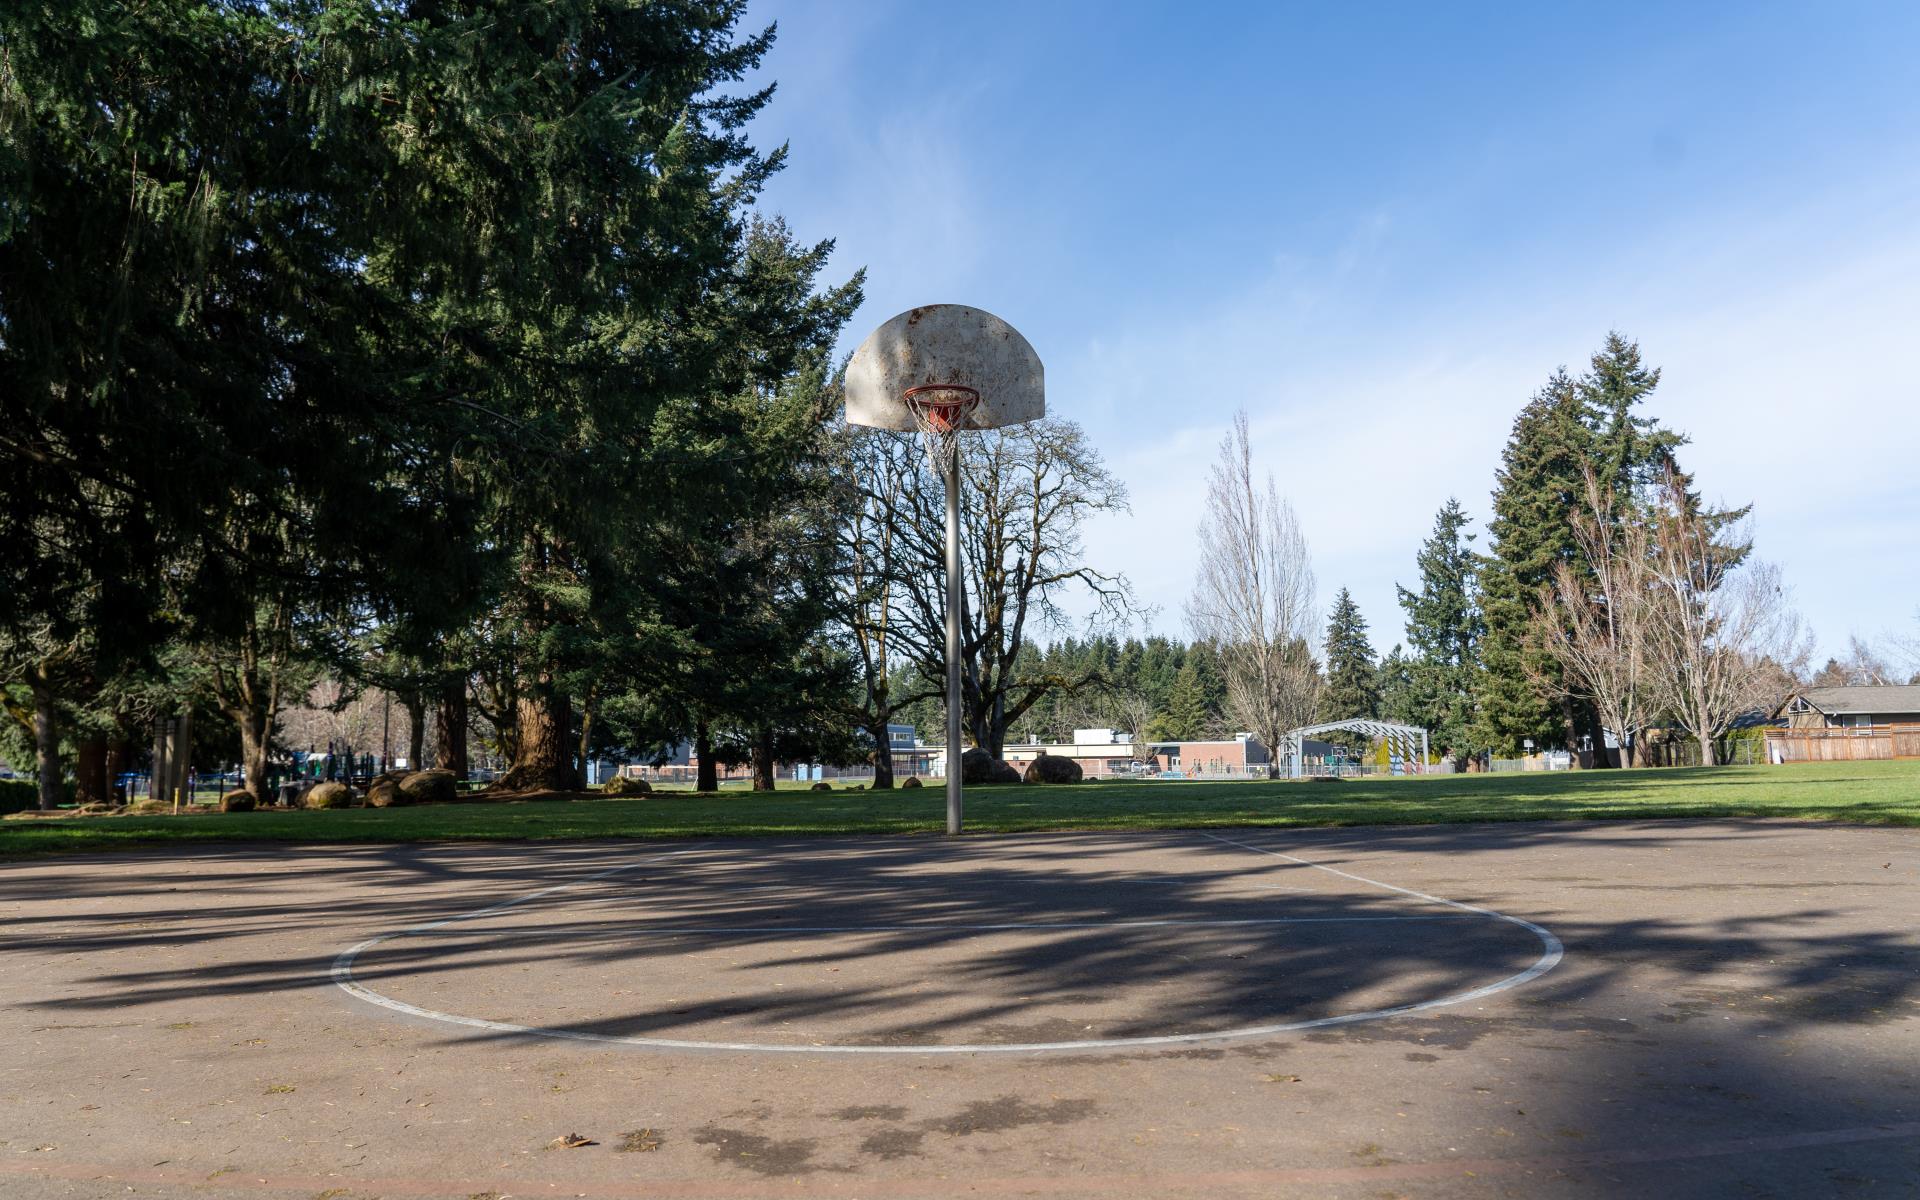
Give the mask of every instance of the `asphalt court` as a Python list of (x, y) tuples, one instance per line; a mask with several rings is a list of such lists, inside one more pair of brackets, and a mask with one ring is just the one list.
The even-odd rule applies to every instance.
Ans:
[(499, 1031), (604, 1039), (642, 1048), (828, 1053), (889, 1048), (900, 1053), (1067, 1051), (1249, 1037), (1439, 1007), (1537, 978), (1559, 960), (1559, 940), (1533, 924), (1279, 854), (1249, 841), (1198, 834), (1132, 839), (1028, 839), (1006, 843), (917, 841), (825, 848), (812, 844), (670, 850), (353, 948), (335, 964), (335, 980), (358, 998), (405, 1015)]
[[(0, 1063), (0, 1195), (196, 1197), (908, 1197), (1057, 1195), (1382, 1197), (1914, 1197), (1920, 1176), (1920, 833), (1782, 821), (1675, 821), (726, 842), (216, 847), (0, 863), (0, 1003), (11, 1029)], [(569, 1132), (592, 1144), (550, 1150)]]

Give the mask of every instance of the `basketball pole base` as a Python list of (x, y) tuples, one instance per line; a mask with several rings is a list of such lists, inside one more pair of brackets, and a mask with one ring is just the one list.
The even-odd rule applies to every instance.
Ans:
[(956, 836), (961, 832), (963, 811), (961, 757), (961, 612), (963, 585), (960, 564), (960, 524), (959, 501), (960, 479), (959, 447), (956, 440), (951, 445), (945, 467), (946, 501), (945, 556), (946, 560), (947, 756), (947, 834)]

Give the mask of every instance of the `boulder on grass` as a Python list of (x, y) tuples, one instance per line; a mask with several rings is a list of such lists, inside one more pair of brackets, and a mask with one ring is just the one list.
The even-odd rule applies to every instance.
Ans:
[(388, 779), (381, 779), (374, 782), (369, 788), (366, 794), (366, 802), (370, 807), (383, 808), (410, 805), (413, 799), (402, 791), (399, 781)]
[(220, 812), (247, 812), (254, 811), (257, 803), (251, 793), (245, 790), (235, 790), (224, 794), (220, 801)]
[(600, 789), (603, 795), (615, 797), (650, 795), (653, 790), (648, 780), (618, 775), (602, 783)]
[(977, 785), (1021, 782), (1021, 775), (1018, 770), (990, 755), (976, 746), (965, 751), (961, 758), (962, 783), (966, 785)]
[(1078, 763), (1067, 757), (1041, 753), (1026, 767), (1022, 781), (1029, 784), (1056, 784), (1081, 782), (1083, 771)]
[(821, 781), (812, 784), (810, 790), (816, 792), (829, 792), (833, 790), (832, 786), (828, 782)]
[(351, 806), (355, 794), (347, 784), (337, 781), (323, 781), (308, 789), (303, 799), (304, 806), (310, 809), (343, 809)]
[(903, 781), (899, 786), (902, 788), (920, 788), (924, 786), (921, 780), (916, 776), (910, 776)]
[(417, 804), (454, 802), (458, 797), (458, 783), (453, 771), (441, 768), (434, 768), (406, 774), (398, 783), (398, 790), (407, 802)]

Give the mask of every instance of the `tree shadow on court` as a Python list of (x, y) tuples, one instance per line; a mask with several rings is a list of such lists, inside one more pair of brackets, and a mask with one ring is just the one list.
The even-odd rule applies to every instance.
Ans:
[[(910, 1046), (1073, 1041), (1226, 1030), (1416, 1003), (1497, 983), (1539, 959), (1542, 941), (1530, 930), (1188, 832), (965, 839), (830, 839), (666, 846), (631, 843), (224, 849), (13, 864), (0, 878), (0, 964), (0, 999), (27, 1020), (80, 1011), (168, 1021), (168, 1004), (244, 997), (327, 1019), (391, 1020), (332, 988), (327, 969), (340, 949), (379, 934), (450, 922), (372, 946), (354, 967), (361, 984), (431, 1010), (615, 1037)], [(1898, 831), (1756, 822), (1502, 825), (1230, 832), (1232, 840), (1536, 922), (1563, 939), (1568, 957), (1553, 972), (1498, 997), (1373, 1021), (1124, 1055), (1266, 1060), (1319, 1050), (1362, 1064), (1367, 1077), (1324, 1103), (1345, 1112), (1445, 1101), (1462, 1152), (1535, 1161), (1526, 1171), (1486, 1177), (1474, 1194), (1536, 1197), (1897, 1195), (1920, 1171), (1920, 1118), (1911, 1026), (1920, 1015), (1920, 944), (1913, 927), (1913, 848)], [(445, 1044), (484, 1045), (514, 1034), (421, 1024), (422, 1036)]]
[[(81, 870), (74, 860), (17, 869), (0, 882), (0, 901), (13, 911), (0, 953), (82, 957), (90, 969), (79, 995), (13, 1000), (32, 1009), (122, 1009), (181, 999), (328, 988), (331, 956), (368, 936), (455, 918), (571, 880), (575, 886), (370, 947), (353, 968), (362, 985), (432, 1010), (617, 1037), (845, 1044), (1026, 1043), (1222, 1032), (1416, 1004), (1491, 985), (1534, 964), (1543, 948), (1533, 931), (1192, 834), (1145, 834), (963, 840), (832, 840), (683, 847), (666, 853), (638, 845), (343, 848), (315, 851), (198, 850), (189, 858), (106, 859), (112, 873)], [(1584, 874), (1578, 861), (1530, 880), (1489, 879), (1474, 864), (1520, 848), (1588, 853), (1610, 846), (1685, 860), (1691, 847), (1765, 841), (1770, 827), (1717, 823), (1633, 827), (1483, 825), (1234, 835), (1358, 874), (1392, 868), (1378, 851), (1445, 861), (1441, 895), (1544, 923), (1568, 944), (1573, 961), (1515, 994), (1521, 1004), (1563, 1005), (1611, 986), (1610, 975), (1653, 961), (1679, 980), (1676, 1005), (1713, 1004), (1714, 979), (1729, 962), (1753, 971), (1753, 1002), (1778, 1027), (1908, 1017), (1920, 984), (1910, 929), (1832, 931), (1846, 906), (1807, 902), (1836, 885), (1811, 879), (1676, 876), (1649, 885)], [(1749, 899), (1722, 915), (1645, 914), (1636, 894), (1740, 891)], [(1542, 906), (1541, 887), (1578, 899), (1578, 905)], [(154, 965), (145, 951), (165, 947), (182, 965)], [(1860, 889), (1906, 886), (1891, 877), (1846, 883)], [(1869, 831), (1830, 829), (1838, 841)]]

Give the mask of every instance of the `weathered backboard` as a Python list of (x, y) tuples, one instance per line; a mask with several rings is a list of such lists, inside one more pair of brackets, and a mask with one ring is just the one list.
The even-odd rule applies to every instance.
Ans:
[(904, 397), (908, 389), (936, 384), (972, 388), (980, 397), (963, 426), (981, 430), (1040, 419), (1045, 413), (1043, 367), (1035, 350), (1017, 330), (991, 313), (964, 305), (938, 304), (916, 307), (885, 322), (862, 343), (849, 362), (846, 378), (846, 415), (850, 424), (907, 432), (918, 427)]

